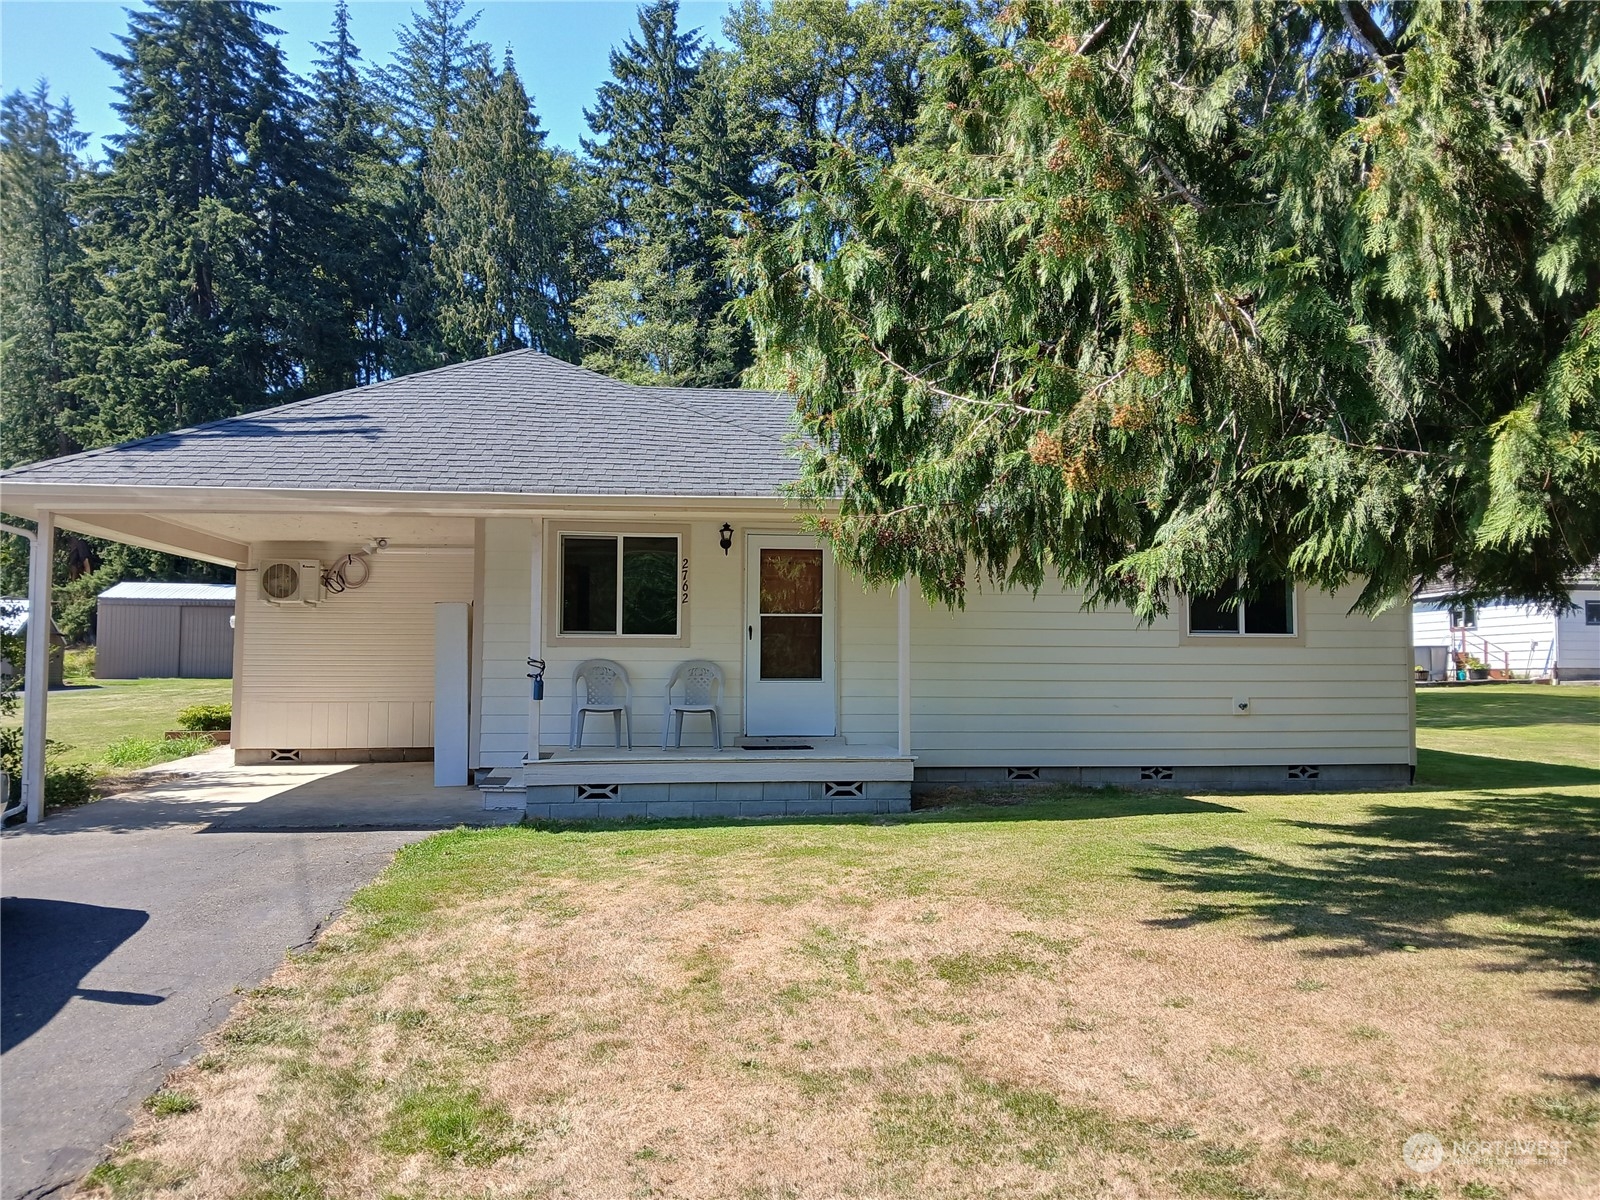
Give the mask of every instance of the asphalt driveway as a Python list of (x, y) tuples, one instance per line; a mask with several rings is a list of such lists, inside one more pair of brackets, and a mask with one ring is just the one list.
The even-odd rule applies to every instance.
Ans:
[(0, 843), (0, 1016), (0, 1188), (6, 1200), (65, 1193), (127, 1126), (143, 1098), (221, 1022), (238, 995), (270, 974), (289, 948), (305, 944), (405, 844), (436, 828), (511, 818), (482, 811), (475, 791), (431, 788), (428, 764), (232, 769), (221, 755), (204, 755), (193, 768), (132, 796), (109, 799), (53, 817), (33, 829), (8, 831)]

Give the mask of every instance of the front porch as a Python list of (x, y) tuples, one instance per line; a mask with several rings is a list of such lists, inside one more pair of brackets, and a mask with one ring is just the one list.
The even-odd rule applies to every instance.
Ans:
[(748, 740), (722, 750), (594, 747), (544, 751), (537, 763), (525, 763), (521, 770), (489, 773), (479, 780), (487, 808), (525, 808), (529, 817), (560, 820), (619, 818), (751, 817), (908, 812), (915, 759), (888, 745), (853, 744), (840, 737)]

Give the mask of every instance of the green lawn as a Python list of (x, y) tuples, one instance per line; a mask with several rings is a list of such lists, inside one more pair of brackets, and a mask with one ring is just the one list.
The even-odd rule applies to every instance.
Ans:
[[(123, 738), (160, 738), (167, 731), (177, 729), (176, 713), (191, 704), (231, 702), (232, 680), (163, 679), (97, 680), (80, 676), (69, 678), (68, 687), (50, 692), (47, 730), (50, 741), (58, 743), (51, 755), (52, 764), (101, 766), (109, 746)], [(21, 703), (8, 724), (20, 722)]]
[[(827, 1197), (1572, 1198), (1600, 1195), (1600, 767), (1594, 757), (1594, 690), (1482, 687), (1419, 697), (1425, 754), (1417, 788), (1378, 794), (1257, 795), (1055, 790), (886, 818), (525, 827), (440, 834), (407, 849), (310, 951), (295, 956), (241, 1005), (201, 1058), (171, 1077), (139, 1126), (94, 1176), (104, 1195), (167, 1197)], [(1543, 1144), (1549, 1153), (1461, 1156), (1424, 1177), (1403, 1165), (1401, 1145), (1419, 1131), (1456, 1143)]]
[(1600, 769), (1600, 686), (1552, 686), (1505, 684), (1468, 687), (1420, 689), (1417, 696), (1417, 737), (1419, 749), (1419, 782), (1516, 787), (1532, 773), (1551, 779), (1550, 764)]

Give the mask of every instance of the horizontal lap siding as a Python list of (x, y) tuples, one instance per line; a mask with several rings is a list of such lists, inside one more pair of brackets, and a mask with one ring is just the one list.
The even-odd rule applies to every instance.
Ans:
[[(1025, 592), (974, 594), (960, 614), (932, 610), (918, 599), (913, 606), (913, 749), (921, 766), (1091, 766), (1403, 763), (1411, 758), (1410, 623), (1405, 609), (1373, 619), (1345, 615), (1354, 593), (1332, 597), (1315, 592), (1302, 595), (1305, 645), (1232, 641), (1180, 646), (1177, 622), (1170, 618), (1144, 628), (1125, 610), (1084, 611), (1077, 594), (1046, 587), (1036, 599)], [(866, 593), (846, 583), (842, 619), (843, 731), (855, 741), (893, 741), (897, 714), (894, 593)], [(1235, 696), (1251, 700), (1249, 716), (1232, 715)]]
[(1600, 626), (1586, 624), (1585, 602), (1600, 601), (1600, 589), (1574, 589), (1572, 597), (1577, 609), (1559, 616), (1559, 665), (1565, 671), (1600, 671)]
[(483, 664), (478, 763), (482, 766), (519, 766), (527, 746), (529, 690), (526, 660), (529, 655), (529, 608), (532, 532), (538, 524), (527, 519), (491, 518), (484, 522), (484, 610), (475, 625), (483, 640)]
[[(627, 669), (633, 690), (634, 745), (660, 745), (665, 711), (665, 685), (676, 666), (689, 659), (710, 659), (722, 669), (726, 687), (721, 708), (724, 739), (742, 735), (742, 685), (744, 633), (742, 535), (726, 555), (719, 546), (718, 523), (706, 521), (686, 523), (663, 518), (661, 523), (681, 528), (687, 524), (689, 568), (688, 637), (684, 644), (620, 640), (613, 645), (570, 645), (551, 635), (559, 620), (553, 593), (547, 590), (545, 656), (548, 663), (547, 686), (541, 726), (541, 741), (544, 746), (566, 746), (571, 731), (572, 671), (585, 658), (610, 658)], [(709, 746), (711, 741), (707, 719), (690, 717), (685, 722), (683, 746)], [(608, 717), (589, 717), (585, 744), (603, 744), (611, 736), (612, 726)], [(546, 551), (546, 570), (557, 570), (556, 536), (563, 528), (584, 526), (552, 519)], [(653, 522), (642, 519), (628, 524), (647, 534)]]
[[(1345, 615), (1353, 596), (1303, 595), (1305, 646), (1241, 641), (1180, 646), (1175, 620), (1142, 627), (1125, 610), (1082, 611), (1077, 594), (1046, 589), (1037, 600), (1024, 593), (979, 594), (958, 615), (931, 610), (918, 599), (913, 608), (913, 748), (922, 766), (1183, 765), (1402, 763), (1411, 759), (1410, 615), (1403, 609), (1377, 619)], [(687, 645), (634, 642), (576, 646), (554, 637), (554, 592), (546, 591), (543, 655), (548, 665), (541, 728), (544, 747), (564, 746), (569, 736), (572, 668), (582, 658), (607, 657), (623, 663), (634, 683), (635, 744), (659, 743), (665, 679), (677, 662), (706, 657), (721, 664), (730, 687), (724, 701), (725, 735), (739, 734), (744, 632), (742, 547), (746, 524), (729, 514), (738, 531), (733, 553), (722, 554), (715, 521), (689, 524), (690, 590)], [(537, 520), (486, 520), (480, 765), (516, 765), (526, 749), (529, 576)], [(893, 744), (897, 715), (895, 602), (892, 591), (866, 593), (842, 570), (838, 579), (840, 730), (853, 744)], [(544, 551), (546, 571), (556, 571), (556, 533), (585, 522), (552, 518)], [(609, 722), (590, 719), (591, 744), (609, 736)], [(1251, 715), (1236, 718), (1231, 711), (1234, 696), (1250, 697)], [(656, 522), (643, 518), (629, 524), (645, 532)], [(692, 724), (688, 743), (706, 739)], [(683, 526), (665, 514), (660, 524)]]
[[(472, 555), (467, 549), (381, 552), (373, 557), (371, 579), (365, 586), (327, 597), (316, 607), (289, 608), (270, 605), (258, 597), (255, 573), (242, 574), (238, 604), (250, 606), (242, 622), (241, 652), (242, 704), (234, 745), (254, 749), (346, 749), (419, 747), (432, 745), (434, 605), (441, 602), (468, 602), (472, 594)], [(335, 555), (331, 549), (318, 557), (330, 562)]]
[[(659, 745), (663, 726), (666, 683), (676, 665), (688, 659), (710, 659), (723, 669), (726, 685), (722, 710), (724, 739), (738, 738), (742, 731), (742, 683), (744, 635), (742, 537), (726, 555), (719, 546), (718, 521), (685, 522), (664, 514), (624, 522), (627, 528), (648, 534), (656, 526), (677, 531), (687, 527), (689, 567), (688, 638), (684, 644), (620, 639), (613, 643), (573, 645), (554, 635), (558, 620), (555, 592), (547, 586), (545, 597), (545, 631), (541, 653), (547, 664), (545, 697), (541, 709), (541, 745), (566, 746), (570, 733), (573, 668), (585, 658), (610, 658), (626, 668), (633, 686), (633, 737), (636, 745)], [(529, 632), (532, 540), (540, 528), (538, 521), (508, 518), (485, 521), (486, 543), (483, 688), (478, 766), (514, 766), (521, 762), (527, 745)], [(542, 565), (553, 583), (559, 533), (594, 526), (580, 518), (551, 518)], [(684, 746), (710, 745), (706, 721), (690, 717), (685, 725)], [(610, 736), (609, 718), (590, 717), (587, 743), (597, 744)]]
[(1556, 635), (1556, 619), (1530, 606), (1513, 604), (1485, 604), (1475, 607), (1475, 628), (1456, 632), (1450, 628), (1448, 610), (1433, 608), (1431, 601), (1418, 604), (1413, 616), (1412, 633), (1414, 644), (1459, 646), (1459, 632), (1465, 632), (1465, 652), (1484, 660), (1489, 667), (1528, 674), (1545, 674), (1550, 667)]

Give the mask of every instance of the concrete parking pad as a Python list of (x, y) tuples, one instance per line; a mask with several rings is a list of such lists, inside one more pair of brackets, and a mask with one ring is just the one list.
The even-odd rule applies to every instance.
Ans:
[(240, 990), (253, 986), (272, 971), (289, 948), (303, 944), (406, 844), (437, 828), (504, 822), (521, 814), (485, 811), (475, 789), (432, 789), (430, 764), (233, 767), (219, 750), (144, 776), (141, 789), (60, 814), (31, 829), (12, 829), (0, 841), (3, 1022), (0, 1098), (5, 1118), (0, 1140), (0, 1189), (7, 1200), (64, 1193), (125, 1127), (141, 1100), (222, 1021)]

